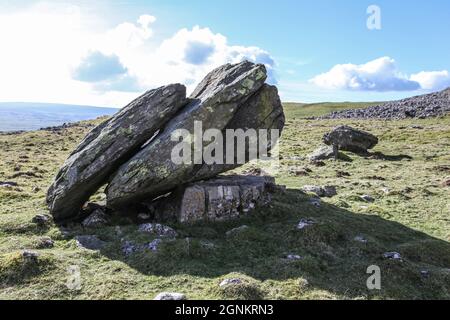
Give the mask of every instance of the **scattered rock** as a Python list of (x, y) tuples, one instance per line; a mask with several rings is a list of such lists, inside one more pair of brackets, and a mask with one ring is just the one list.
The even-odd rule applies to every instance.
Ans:
[(423, 278), (429, 278), (430, 274), (431, 273), (427, 270), (421, 270), (420, 273)]
[(98, 188), (115, 172), (118, 167), (129, 154), (137, 150), (157, 133), (171, 117), (175, 115), (188, 101), (186, 97), (186, 88), (178, 83), (149, 91), (126, 106), (115, 115), (92, 130), (72, 153), (59, 172), (48, 191), (47, 202), (52, 215), (58, 220), (76, 216), (81, 207)]
[(96, 236), (94, 235), (80, 235), (75, 238), (78, 247), (90, 250), (95, 250), (93, 251), (101, 250), (106, 244), (107, 243), (101, 240)]
[(39, 255), (38, 253), (33, 251), (27, 250), (23, 250), (22, 253), (22, 257), (26, 260), (32, 262), (37, 262)]
[(49, 237), (43, 237), (38, 240), (37, 247), (39, 249), (43, 249), (52, 248), (54, 245), (54, 241)]
[[(320, 161), (334, 158), (334, 152), (333, 147), (329, 146), (321, 146), (309, 155), (308, 154), (308, 159), (309, 159), (311, 163), (317, 166), (322, 166), (326, 164)], [(339, 152), (338, 155), (338, 159), (344, 160), (345, 161), (349, 161), (351, 160), (348, 156), (344, 154)]]
[(140, 247), (133, 242), (129, 241), (123, 241), (121, 248), (122, 253), (126, 256), (128, 256), (140, 250)]
[(286, 259), (289, 260), (300, 260), (303, 258), (299, 255), (291, 254), (287, 254), (289, 255), (286, 255)]
[(301, 219), (299, 223), (297, 225), (297, 229), (301, 230), (311, 226), (317, 223), (313, 220), (311, 219)]
[(310, 198), (309, 203), (318, 208), (321, 207), (321, 202), (322, 202), (320, 198), (315, 197), (311, 197), (313, 198)]
[(383, 256), (385, 259), (396, 260), (400, 260), (401, 262), (402, 258), (401, 255), (399, 253), (395, 252), (387, 252), (383, 254)]
[[(324, 135), (323, 140), (324, 143), (330, 146), (333, 146), (340, 150), (348, 151), (358, 153), (367, 153), (368, 150), (373, 148), (378, 142), (378, 138), (371, 134), (363, 131), (352, 128), (348, 126), (339, 126), (331, 131), (331, 132)], [(333, 155), (338, 150), (332, 151)]]
[(334, 186), (318, 186), (306, 185), (301, 189), (305, 192), (312, 193), (318, 196), (319, 197), (332, 197), (336, 195), (337, 195), (336, 187)]
[(366, 119), (375, 118), (388, 119), (423, 118), (443, 116), (450, 112), (450, 88), (445, 89), (445, 90), (424, 95), (409, 98), (397, 101), (388, 102), (384, 104), (361, 109), (346, 110), (342, 111), (337, 111), (323, 117), (325, 119), (342, 119), (357, 118)]
[(50, 216), (46, 214), (37, 214), (37, 215), (33, 217), (31, 221), (41, 227), (48, 225), (51, 221), (52, 220), (51, 216)]
[(178, 293), (168, 292), (164, 292), (159, 294), (152, 300), (174, 300), (178, 301), (179, 300), (186, 300), (186, 296), (184, 294)]
[(0, 181), (0, 187), (9, 188), (18, 187), (18, 183), (11, 181)]
[(242, 284), (243, 281), (241, 279), (237, 278), (226, 278), (228, 279), (224, 279), (219, 285), (219, 287), (223, 287), (231, 285)]
[(318, 167), (322, 167), (326, 166), (326, 163), (322, 161), (318, 160), (311, 160), (310, 163), (315, 166)]
[(148, 249), (154, 252), (156, 252), (157, 251), (159, 247), (162, 242), (162, 240), (160, 239), (156, 239), (154, 240), (150, 243), (147, 246)]
[(368, 244), (368, 240), (365, 237), (361, 236), (355, 236), (354, 238), (354, 242), (355, 241), (366, 244), (367, 242)]
[(361, 198), (360, 199), (366, 202), (367, 202), (371, 203), (375, 201), (375, 200), (372, 196), (368, 195), (363, 195), (359, 197)]
[(232, 237), (250, 228), (246, 225), (242, 225), (242, 226), (235, 228), (232, 229), (226, 232), (226, 236), (228, 237)]
[(97, 209), (90, 215), (82, 221), (82, 223), (83, 227), (88, 228), (96, 228), (104, 226), (108, 224), (107, 216), (101, 209)]
[(141, 224), (139, 227), (139, 231), (142, 232), (154, 234), (160, 237), (164, 237), (173, 238), (177, 237), (177, 232), (173, 229), (167, 226), (161, 224), (155, 223), (144, 223), (146, 224)]

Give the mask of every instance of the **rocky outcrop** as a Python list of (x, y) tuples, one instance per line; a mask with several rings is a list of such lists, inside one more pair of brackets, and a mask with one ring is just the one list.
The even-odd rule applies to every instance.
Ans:
[(271, 194), (275, 189), (275, 182), (272, 177), (256, 176), (222, 176), (217, 178), (193, 183), (178, 188), (168, 197), (157, 200), (153, 206), (156, 220), (162, 220), (166, 219), (175, 220), (182, 223), (191, 223), (199, 221), (219, 221), (228, 220), (246, 215), (259, 206), (267, 205), (271, 200)]
[(336, 147), (340, 150), (348, 151), (358, 153), (363, 153), (368, 151), (368, 149), (372, 149), (378, 142), (378, 138), (371, 134), (363, 131), (352, 128), (348, 126), (339, 126), (330, 132), (324, 135), (323, 140), (324, 143), (330, 146)]
[[(261, 96), (273, 95), (273, 89), (263, 86), (266, 76), (266, 68), (262, 65), (258, 65), (248, 62), (244, 62), (236, 65), (226, 65), (211, 72), (200, 84), (191, 96), (192, 102), (179, 114), (170, 121), (163, 132), (119, 169), (112, 179), (107, 189), (107, 203), (109, 207), (120, 209), (128, 203), (156, 197), (173, 189), (182, 184), (201, 179), (213, 177), (222, 172), (229, 170), (229, 166), (215, 165), (207, 166), (191, 163), (176, 164), (171, 159), (172, 150), (179, 143), (171, 138), (173, 131), (180, 129), (184, 129), (193, 134), (195, 121), (201, 121), (203, 132), (209, 129), (225, 130), (239, 110), (249, 109), (254, 111), (253, 116), (259, 120), (258, 112), (272, 108), (263, 104), (258, 104), (256, 109), (245, 105), (249, 99), (255, 99), (259, 102), (266, 102)], [(282, 110), (280, 104), (273, 107)], [(273, 101), (269, 100), (268, 104)]]
[(110, 175), (145, 143), (154, 136), (174, 114), (187, 104), (185, 86), (174, 84), (149, 91), (132, 102), (111, 118), (92, 130), (72, 153), (66, 161), (48, 190), (47, 201), (50, 210), (56, 220), (76, 216), (81, 207), (98, 188), (107, 181)]
[(368, 119), (373, 118), (390, 119), (423, 118), (443, 116), (450, 113), (450, 87), (445, 90), (429, 94), (418, 96), (397, 101), (393, 101), (383, 104), (361, 109), (346, 110), (342, 111), (337, 111), (323, 117), (325, 119), (344, 119), (355, 118)]
[[(173, 191), (179, 187), (196, 181), (214, 178), (219, 174), (241, 165), (256, 157), (252, 152), (256, 146), (243, 139), (245, 157), (241, 163), (234, 152), (234, 161), (228, 162), (229, 158), (233, 159), (228, 148), (236, 145), (234, 136), (226, 140), (228, 129), (244, 132), (251, 130), (261, 135), (260, 129), (266, 129), (267, 153), (276, 142), (285, 120), (277, 89), (264, 83), (267, 76), (265, 66), (245, 61), (235, 65), (227, 64), (210, 72), (187, 100), (184, 85), (171, 85), (150, 91), (130, 104), (113, 117), (92, 130), (66, 161), (48, 191), (47, 203), (56, 221), (76, 217), (83, 205), (100, 186), (106, 184), (107, 207), (117, 213), (121, 213), (131, 206), (157, 198)], [(181, 139), (188, 149), (193, 151), (190, 161), (178, 162), (174, 161), (173, 154)], [(216, 159), (223, 157), (224, 161), (209, 162), (202, 158), (204, 150), (212, 145), (222, 146), (224, 151)], [(224, 140), (208, 140), (202, 135), (210, 129), (223, 136)]]

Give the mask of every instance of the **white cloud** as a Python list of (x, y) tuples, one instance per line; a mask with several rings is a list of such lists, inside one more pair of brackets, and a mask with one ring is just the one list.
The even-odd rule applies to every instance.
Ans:
[[(275, 64), (269, 53), (257, 47), (231, 46), (225, 36), (197, 26), (191, 29), (182, 29), (158, 45), (151, 41), (154, 32), (153, 27), (156, 17), (145, 14), (137, 18), (136, 22), (124, 22), (113, 27), (104, 28), (108, 23), (99, 16), (94, 16), (77, 6), (47, 2), (27, 7), (16, 12), (0, 13), (0, 96), (0, 101), (29, 101), (54, 102), (108, 106), (123, 106), (134, 98), (142, 91), (166, 84), (178, 82), (185, 83), (190, 91), (212, 68), (228, 62), (236, 62), (246, 59), (266, 64), (271, 80), (275, 81), (273, 75)], [(108, 65), (115, 65), (115, 73), (106, 77), (108, 70), (91, 64), (97, 62)], [(97, 52), (97, 59), (87, 57)], [(96, 76), (95, 72), (103, 73)]]
[(441, 90), (450, 87), (450, 73), (446, 70), (441, 70), (443, 71), (420, 72), (416, 74), (411, 75), (410, 79), (417, 82), (421, 85), (422, 89), (434, 91), (437, 90)]
[(419, 83), (410, 79), (398, 71), (396, 64), (394, 59), (387, 57), (383, 57), (361, 65), (349, 64), (340, 64), (335, 66), (329, 71), (319, 75), (309, 81), (320, 87), (331, 89), (340, 89), (358, 91), (376, 91), (380, 92), (389, 91), (410, 91), (420, 89)]

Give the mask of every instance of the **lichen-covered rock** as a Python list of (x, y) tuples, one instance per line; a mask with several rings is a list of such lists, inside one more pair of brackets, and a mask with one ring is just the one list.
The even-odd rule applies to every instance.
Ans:
[(81, 235), (76, 237), (76, 243), (78, 247), (90, 250), (95, 250), (93, 251), (101, 250), (106, 244), (107, 243), (101, 240), (96, 236), (94, 235)]
[(331, 146), (336, 146), (338, 149), (352, 152), (361, 153), (367, 152), (367, 150), (372, 149), (378, 142), (378, 138), (371, 134), (363, 131), (352, 128), (348, 126), (339, 126), (330, 132), (324, 135), (323, 140), (324, 143)]
[(103, 226), (107, 224), (108, 223), (108, 219), (106, 214), (100, 209), (96, 209), (96, 210), (82, 221), (82, 223), (83, 227), (90, 228), (95, 228)]
[(56, 221), (76, 216), (82, 206), (95, 191), (108, 180), (109, 176), (122, 164), (130, 158), (144, 144), (156, 134), (164, 125), (169, 120), (183, 107), (187, 104), (186, 89), (183, 85), (175, 84), (149, 91), (132, 102), (111, 118), (92, 130), (72, 153), (58, 173), (47, 194), (47, 204)]
[(275, 182), (272, 177), (253, 176), (225, 176), (204, 181), (196, 182), (180, 187), (166, 198), (159, 199), (157, 207), (161, 219), (173, 219), (183, 223), (190, 223), (198, 221), (219, 221), (228, 220), (248, 214), (258, 206), (267, 205), (271, 200), (271, 192), (274, 190)]
[(156, 300), (186, 300), (186, 296), (184, 294), (178, 293), (168, 292), (164, 292), (159, 294), (153, 299)]
[[(193, 162), (177, 164), (171, 159), (173, 148), (178, 145), (180, 141), (173, 141), (172, 133), (180, 129), (189, 131), (192, 137), (194, 130), (194, 124), (197, 120), (202, 123), (203, 132), (209, 129), (224, 130), (244, 103), (262, 87), (266, 78), (266, 70), (264, 66), (246, 61), (235, 65), (228, 64), (211, 71), (195, 90), (191, 96), (192, 102), (168, 122), (163, 132), (120, 168), (112, 178), (107, 188), (107, 202), (109, 207), (118, 209), (125, 206), (131, 202), (153, 198), (172, 190), (181, 184), (197, 180), (206, 177), (202, 174), (196, 175), (200, 167)], [(214, 170), (208, 173), (208, 177), (212, 177), (228, 169), (221, 167), (218, 171)], [(192, 145), (195, 139), (191, 139)]]

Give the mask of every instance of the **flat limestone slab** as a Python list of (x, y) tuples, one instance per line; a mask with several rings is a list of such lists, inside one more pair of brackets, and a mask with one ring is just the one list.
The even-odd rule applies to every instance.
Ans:
[(64, 163), (47, 193), (47, 203), (51, 213), (57, 221), (76, 216), (82, 206), (96, 190), (108, 180), (110, 175), (122, 164), (132, 156), (150, 139), (183, 107), (188, 103), (186, 96), (186, 88), (180, 84), (173, 84), (149, 91), (132, 102), (111, 118), (92, 130)]
[(170, 195), (157, 201), (155, 205), (156, 211), (156, 219), (168, 220), (176, 220), (182, 223), (192, 223), (200, 221), (221, 221), (234, 219), (246, 215), (250, 214), (252, 210), (259, 206), (267, 205), (271, 200), (271, 194), (275, 188), (275, 181), (273, 177), (263, 176), (245, 176), (231, 175), (229, 176), (224, 176), (204, 181), (195, 182), (178, 188)]

